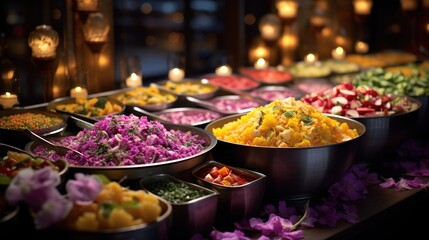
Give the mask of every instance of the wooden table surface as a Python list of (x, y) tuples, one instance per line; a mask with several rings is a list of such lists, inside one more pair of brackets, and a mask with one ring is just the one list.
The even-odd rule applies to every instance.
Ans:
[[(416, 189), (397, 191), (394, 189), (384, 189), (377, 185), (369, 186), (367, 198), (360, 200), (356, 202), (360, 219), (359, 223), (353, 224), (344, 221), (340, 221), (336, 227), (332, 228), (328, 227), (324, 228), (319, 227), (304, 229), (304, 240), (337, 239), (423, 239), (421, 238), (412, 238), (419, 235), (425, 234), (427, 240), (429, 237), (425, 232), (429, 226), (427, 217), (429, 213), (429, 192), (425, 189)], [(419, 221), (418, 218), (423, 219)]]

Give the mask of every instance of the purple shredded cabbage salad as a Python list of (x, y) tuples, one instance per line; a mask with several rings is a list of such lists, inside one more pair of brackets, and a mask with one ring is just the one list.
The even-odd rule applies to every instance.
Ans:
[[(94, 128), (90, 130), (84, 129), (74, 136), (69, 136), (59, 139), (56, 144), (67, 146), (83, 153), (83, 156), (78, 156), (70, 151), (64, 156), (68, 160), (70, 164), (80, 166), (120, 166), (155, 163), (179, 159), (192, 156), (202, 151), (206, 148), (206, 141), (200, 136), (191, 133), (173, 129), (168, 129), (161, 123), (157, 121), (149, 121), (146, 116), (138, 117), (132, 114), (128, 115), (113, 115), (111, 114), (94, 124)], [(38, 145), (32, 150), (34, 154), (53, 160), (57, 160), (61, 156), (41, 145)]]

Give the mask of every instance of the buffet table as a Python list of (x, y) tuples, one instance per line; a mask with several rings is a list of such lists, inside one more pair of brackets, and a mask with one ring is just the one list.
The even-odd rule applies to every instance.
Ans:
[[(368, 187), (368, 192), (364, 199), (353, 202), (357, 206), (358, 210), (359, 221), (355, 224), (349, 223), (343, 220), (339, 221), (335, 227), (325, 227), (317, 226), (313, 228), (300, 227), (296, 230), (303, 230), (303, 239), (307, 240), (334, 239), (362, 239), (368, 237), (373, 238), (384, 239), (401, 236), (406, 237), (417, 236), (425, 229), (424, 225), (425, 221), (417, 221), (416, 219), (425, 217), (429, 212), (429, 205), (426, 204), (429, 199), (429, 194), (426, 190), (422, 188), (398, 191), (391, 189), (382, 188), (376, 184)], [(192, 181), (191, 174), (192, 169), (174, 175), (188, 181)], [(24, 226), (35, 235), (40, 235), (28, 221)], [(31, 106), (31, 108), (43, 108), (47, 106), (43, 104), (39, 106)], [(22, 233), (24, 237), (28, 232), (17, 232), (18, 235)], [(380, 174), (376, 169), (373, 172)], [(421, 140), (427, 142), (427, 138)], [(274, 201), (269, 203), (276, 204)], [(68, 128), (72, 127), (71, 123)]]
[[(338, 239), (359, 239), (372, 238), (379, 239), (402, 238), (407, 239), (416, 237), (424, 231), (426, 221), (417, 221), (418, 218), (423, 219), (429, 212), (429, 207), (426, 203), (429, 199), (429, 193), (423, 188), (417, 188), (398, 191), (393, 188), (384, 188), (376, 184), (368, 185), (368, 191), (363, 199), (352, 201), (350, 205), (356, 205), (357, 209), (356, 213), (358, 220), (354, 223), (350, 223), (344, 220), (339, 220), (336, 225), (330, 227), (318, 224), (314, 227), (305, 227), (301, 225), (294, 230), (303, 230), (303, 240)], [(45, 233), (35, 230), (30, 219), (23, 219), (27, 222), (21, 222), (20, 227), (23, 227), (29, 231), (17, 231), (12, 233), (20, 236), (27, 236), (31, 233), (42, 238)], [(380, 181), (393, 175), (397, 180), (400, 176), (385, 169), (379, 168), (369, 171), (377, 174)], [(172, 174), (173, 176), (185, 181), (196, 182), (192, 175), (192, 169), (189, 169)], [(68, 117), (67, 130), (61, 134), (65, 135), (74, 134), (82, 129), (76, 125), (76, 121)], [(178, 101), (174, 103), (173, 107), (201, 107), (186, 101), (182, 97)], [(42, 110), (49, 106), (49, 102), (36, 105), (16, 108), (23, 109), (37, 109)], [(105, 92), (91, 95), (91, 97), (100, 97), (107, 96), (124, 91), (123, 89), (109, 92)], [(134, 189), (140, 188), (135, 180), (125, 181), (123, 185)], [(128, 106), (124, 112), (126, 116), (132, 113), (136, 115), (145, 115), (136, 111)], [(264, 204), (270, 204), (277, 205), (278, 200), (266, 199)], [(232, 94), (222, 88), (217, 94), (220, 96)], [(320, 79), (312, 80), (308, 86), (314, 86), (314, 82), (321, 84), (325, 82)], [(259, 237), (259, 231), (247, 233), (254, 239)], [(318, 197), (315, 197), (310, 200), (310, 207), (315, 203), (322, 199)], [(26, 142), (22, 141), (14, 146), (21, 148), (25, 148)], [(169, 238), (174, 238), (179, 233), (171, 232)], [(205, 160), (217, 160), (211, 154)], [(217, 229), (220, 231), (233, 231), (233, 229)], [(295, 204), (292, 200), (291, 202), (287, 202), (288, 207)], [(296, 208), (302, 210), (303, 205), (300, 203), (296, 203), (300, 208)], [(423, 142), (427, 142), (428, 138), (424, 136)], [(303, 79), (297, 83), (306, 83)], [(383, 155), (383, 159), (391, 157)], [(422, 127), (428, 126), (426, 122)], [(422, 178), (423, 182), (429, 181)], [(204, 238), (210, 238), (210, 236), (204, 236)], [(424, 132), (428, 131), (423, 127)], [(218, 226), (213, 226), (214, 230)]]

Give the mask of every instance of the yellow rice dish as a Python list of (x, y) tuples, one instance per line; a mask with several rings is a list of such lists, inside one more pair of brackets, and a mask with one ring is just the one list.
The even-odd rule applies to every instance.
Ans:
[(314, 108), (310, 105), (297, 100), (291, 97), (283, 100), (276, 100), (264, 106), (256, 108), (235, 121), (230, 122), (219, 128), (215, 128), (211, 131), (217, 139), (229, 142), (248, 145), (258, 146), (281, 147), (304, 147), (325, 145), (343, 142), (357, 137), (358, 133), (356, 129), (350, 129), (346, 123), (342, 123), (330, 118)]

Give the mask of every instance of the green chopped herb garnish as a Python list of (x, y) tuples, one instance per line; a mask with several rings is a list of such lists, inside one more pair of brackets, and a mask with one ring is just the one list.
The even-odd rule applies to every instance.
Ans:
[(293, 117), (293, 116), (295, 112), (293, 111), (288, 111), (284, 113), (285, 116), (289, 118), (292, 117)]
[(304, 124), (305, 125), (310, 125), (313, 121), (313, 119), (309, 116), (304, 116), (304, 118), (303, 116), (301, 120)]

